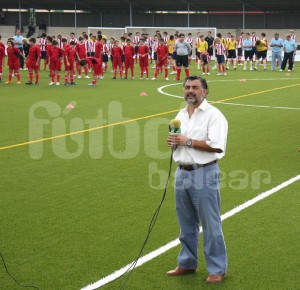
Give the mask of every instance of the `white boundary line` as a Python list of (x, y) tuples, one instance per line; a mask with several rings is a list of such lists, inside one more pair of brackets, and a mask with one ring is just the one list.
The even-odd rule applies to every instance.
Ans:
[[(273, 194), (299, 180), (300, 180), (300, 175), (298, 175), (288, 180), (269, 190), (262, 193), (227, 212), (221, 216), (221, 219), (224, 220), (234, 215), (251, 206), (269, 196)], [(180, 243), (179, 239), (175, 239), (167, 244), (147, 254), (139, 259), (136, 265), (138, 267), (151, 260), (166, 252), (171, 249), (179, 245)], [(131, 266), (133, 262), (132, 262), (122, 268), (103, 278), (98, 281), (83, 288), (80, 290), (93, 290), (101, 287), (109, 283), (118, 278)]]

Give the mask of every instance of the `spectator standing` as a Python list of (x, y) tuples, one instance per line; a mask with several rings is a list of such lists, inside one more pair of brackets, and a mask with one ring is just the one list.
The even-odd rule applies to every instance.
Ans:
[(271, 71), (274, 71), (275, 69), (276, 59), (278, 62), (278, 66), (281, 67), (282, 61), (282, 53), (283, 41), (280, 37), (279, 39), (279, 33), (275, 33), (274, 38), (271, 39), (270, 46), (272, 49), (272, 58)]
[[(21, 35), (21, 31), (18, 29), (16, 30), (16, 34), (13, 38), (15, 46), (21, 53), (23, 55), (23, 42), (22, 44), (23, 36)], [(19, 54), (20, 70), (23, 70), (24, 66), (24, 60), (23, 56), (20, 55)]]
[(39, 36), (37, 37), (39, 37), (44, 33), (46, 33), (47, 27), (43, 20), (41, 20), (38, 26), (39, 28)]
[(295, 53), (296, 55), (297, 45), (295, 41), (291, 39), (291, 35), (287, 33), (286, 38), (286, 39), (283, 44), (284, 56), (281, 66), (281, 68), (279, 71), (284, 71), (287, 63), (288, 60), (289, 62), (289, 64), (288, 71), (291, 72), (293, 68)]

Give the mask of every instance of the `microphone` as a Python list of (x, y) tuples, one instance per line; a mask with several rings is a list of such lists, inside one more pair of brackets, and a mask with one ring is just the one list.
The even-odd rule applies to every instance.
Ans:
[(174, 120), (171, 120), (169, 127), (169, 132), (171, 133), (175, 133), (180, 134), (181, 132), (180, 125), (181, 127), (181, 121), (177, 119), (172, 119)]
[[(181, 134), (181, 130), (180, 125), (181, 127), (181, 121), (177, 119), (172, 119), (174, 120), (171, 120), (169, 127), (169, 135), (172, 136), (180, 135)], [(177, 145), (171, 143), (172, 150), (175, 150), (177, 147)]]

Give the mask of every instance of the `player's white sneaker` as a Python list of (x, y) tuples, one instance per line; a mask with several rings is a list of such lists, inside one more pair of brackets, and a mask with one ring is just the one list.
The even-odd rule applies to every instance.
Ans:
[(140, 76), (140, 80), (143, 80), (145, 78), (141, 77)]
[(210, 72), (208, 72), (207, 75), (210, 75)]
[(90, 78), (87, 74), (85, 77), (86, 79), (90, 79)]
[(250, 71), (253, 71), (253, 68), (250, 68)]
[(61, 84), (58, 82), (57, 81), (55, 85), (58, 86)]
[(223, 74), (221, 73), (216, 74), (219, 76)]
[(156, 80), (158, 78), (152, 77), (151, 80)]
[(173, 71), (169, 74), (177, 74), (177, 72), (175, 71)]
[(81, 77), (81, 75), (78, 75), (78, 79), (82, 78)]
[(55, 85), (55, 83), (54, 82), (50, 82), (49, 85), (50, 86)]
[(226, 71), (225, 73), (224, 71), (223, 75), (227, 75)]
[(202, 73), (202, 75), (206, 75), (206, 73)]

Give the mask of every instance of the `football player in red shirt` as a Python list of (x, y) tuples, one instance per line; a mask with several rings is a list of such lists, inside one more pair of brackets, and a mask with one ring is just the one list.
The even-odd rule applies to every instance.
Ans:
[(103, 66), (102, 68), (103, 62), (103, 50), (104, 48), (102, 40), (102, 35), (98, 35), (98, 39), (95, 46), (95, 57), (99, 59), (101, 62), (101, 66), (100, 79), (103, 79)]
[(92, 83), (88, 84), (90, 86), (96, 86), (97, 78), (101, 73), (102, 69), (102, 62), (99, 58), (93, 57), (87, 57), (87, 58), (80, 61), (80, 65), (84, 67), (84, 68), (89, 66), (93, 68), (94, 75), (93, 78)]
[(160, 38), (159, 45), (156, 50), (157, 56), (156, 68), (154, 76), (152, 79), (152, 80), (156, 80), (158, 75), (159, 70), (162, 69), (163, 66), (165, 70), (165, 79), (168, 80), (168, 57), (169, 53), (168, 48), (165, 44), (164, 40)]
[(12, 75), (14, 71), (14, 75), (17, 76), (17, 84), (21, 84), (21, 77), (19, 72), (20, 68), (19, 56), (24, 57), (23, 55), (18, 48), (16, 48), (14, 43), (12, 40), (8, 40), (7, 43), (7, 48), (8, 62), (9, 72), (8, 81), (4, 84), (10, 84), (12, 80)]
[(3, 79), (2, 80), (3, 69), (5, 62), (5, 47), (3, 43), (1, 41), (1, 34), (0, 37), (0, 83), (2, 83)]
[(114, 47), (112, 49), (111, 54), (113, 58), (113, 69), (114, 75), (112, 79), (116, 79), (117, 71), (118, 67), (119, 69), (121, 79), (123, 74), (122, 75), (121, 61), (121, 57), (123, 53), (122, 49), (119, 46), (119, 42), (117, 39), (114, 43)]
[[(78, 42), (75, 49), (78, 63), (77, 69), (78, 71), (78, 78), (81, 78), (81, 71), (82, 73), (80, 62), (81, 60), (86, 58), (87, 56), (86, 45), (85, 47), (84, 39), (83, 37), (79, 37)], [(88, 75), (88, 68), (86, 65), (84, 68), (85, 76), (85, 78), (90, 78)]]
[(145, 71), (146, 73), (146, 79), (150, 78), (149, 77), (149, 71), (148, 67), (149, 67), (148, 57), (150, 52), (149, 48), (145, 43), (144, 39), (140, 39), (140, 44), (138, 48), (139, 59), (140, 71), (141, 75), (140, 79), (143, 79), (144, 73)]
[(29, 85), (33, 85), (33, 71), (35, 72), (36, 80), (35, 84), (37, 85), (39, 81), (39, 71), (41, 55), (41, 51), (39, 46), (37, 45), (36, 44), (36, 39), (34, 38), (30, 38), (29, 41), (30, 48), (29, 49), (29, 53), (27, 58), (27, 62), (26, 64), (28, 68), (29, 76), (29, 81), (25, 84)]
[(125, 79), (127, 79), (128, 75), (128, 70), (130, 67), (131, 73), (131, 79), (134, 79), (134, 61), (133, 57), (135, 54), (135, 50), (132, 44), (130, 39), (127, 39), (126, 41), (126, 45), (124, 46), (125, 62)]
[(44, 70), (46, 70), (48, 64), (49, 67), (49, 53), (52, 47), (52, 43), (53, 39), (51, 36), (47, 36), (46, 47), (46, 58), (44, 62)]
[(60, 73), (61, 69), (62, 59), (64, 53), (62, 49), (58, 47), (58, 43), (55, 39), (54, 41), (53, 39), (52, 46), (49, 52), (50, 72), (52, 80), (49, 84), (50, 85), (55, 85), (55, 76), (57, 80), (56, 84), (57, 86), (60, 85)]
[[(74, 41), (71, 41), (70, 43), (65, 46), (64, 56), (65, 74), (65, 85), (75, 85), (73, 71), (74, 73), (75, 62), (76, 54), (75, 49), (75, 45), (76, 45)], [(70, 78), (70, 83), (69, 81)]]

